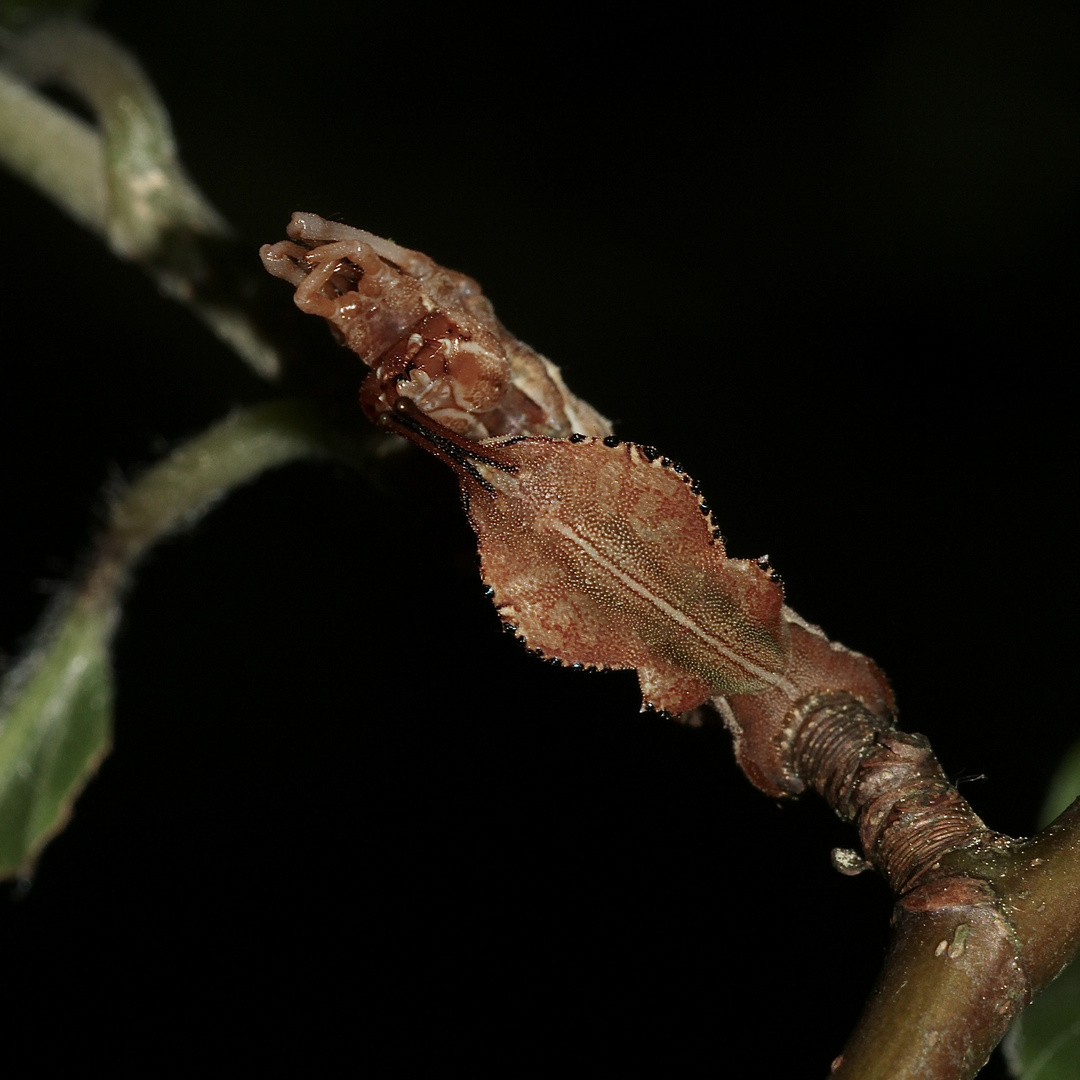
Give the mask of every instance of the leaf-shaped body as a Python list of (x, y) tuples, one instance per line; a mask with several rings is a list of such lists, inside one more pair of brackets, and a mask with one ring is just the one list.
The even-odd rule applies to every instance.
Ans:
[(637, 669), (645, 705), (679, 714), (717, 696), (758, 691), (776, 683), (787, 666), (788, 632), (782, 613), (782, 589), (759, 562), (726, 558), (717, 530), (688, 476), (652, 449), (614, 440), (579, 436), (564, 440), (518, 437), (471, 443), (412, 416), (405, 421), (406, 433), (452, 465), (458, 474), (479, 545), (482, 571), (500, 615), (534, 651), (569, 665)]

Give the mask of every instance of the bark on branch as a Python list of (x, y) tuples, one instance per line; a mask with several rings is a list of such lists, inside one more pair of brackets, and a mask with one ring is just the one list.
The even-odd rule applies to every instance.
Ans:
[(1080, 801), (1037, 838), (1022, 842), (989, 830), (949, 782), (923, 736), (905, 734), (846, 693), (813, 695), (801, 704), (790, 740), (791, 770), (858, 830), (865, 864), (882, 872), (897, 898), (893, 919), (893, 937), (884, 968), (857, 1028), (833, 1066), (833, 1075), (848, 1080), (950, 1080), (975, 1076), (1015, 1018), (1076, 953), (1080, 937)]

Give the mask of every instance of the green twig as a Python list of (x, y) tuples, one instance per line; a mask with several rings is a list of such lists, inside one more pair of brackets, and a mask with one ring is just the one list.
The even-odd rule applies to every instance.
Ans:
[[(221, 248), (229, 243), (226, 222), (186, 175), (180, 163), (167, 112), (153, 86), (135, 59), (106, 35), (75, 20), (50, 20), (8, 40), (0, 75), (0, 162), (44, 193), (85, 226), (104, 237), (117, 255), (141, 264), (166, 294), (186, 304), (263, 378), (274, 380), (282, 374), (279, 350), (255, 323), (241, 297), (248, 285), (229, 269)], [(95, 114), (97, 126), (91, 126), (43, 96), (35, 87), (45, 84), (59, 85), (84, 100)]]
[(271, 468), (299, 458), (330, 454), (356, 460), (360, 453), (355, 444), (335, 435), (317, 409), (304, 403), (280, 402), (257, 406), (224, 419), (153, 466), (113, 500), (108, 522), (83, 581), (60, 596), (45, 617), (28, 652), (6, 677), (0, 690), (0, 878), (27, 872), (45, 844), (64, 825), (73, 802), (109, 748), (111, 738), (112, 678), (109, 650), (119, 616), (121, 599), (134, 566), (151, 545), (170, 533), (194, 523), (228, 492)]

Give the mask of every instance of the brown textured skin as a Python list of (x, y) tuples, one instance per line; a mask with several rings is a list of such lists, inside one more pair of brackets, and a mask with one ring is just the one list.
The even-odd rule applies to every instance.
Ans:
[(367, 232), (308, 213), (295, 213), (287, 229), (290, 239), (259, 249), (266, 270), (296, 287), (295, 302), (302, 311), (327, 319), (337, 337), (372, 369), (361, 390), (361, 402), (369, 418), (377, 420), (405, 398), (436, 422), (475, 441), (498, 434), (529, 434), (559, 437), (576, 432), (603, 436), (611, 431), (608, 421), (567, 389), (556, 366), (505, 330), (475, 280), (443, 267), (427, 256)]
[(802, 789), (785, 756), (790, 714), (807, 693), (846, 689), (875, 709), (892, 708), (889, 689), (873, 663), (830, 642), (783, 607), (780, 587), (764, 564), (726, 558), (717, 530), (684, 472), (649, 449), (595, 438), (585, 440), (496, 438), (490, 436), (608, 436), (609, 422), (568, 391), (556, 367), (512, 336), (499, 322), (475, 280), (440, 266), (427, 256), (365, 231), (298, 212), (287, 227), (290, 239), (260, 249), (267, 271), (293, 284), (300, 309), (327, 319), (337, 336), (371, 368), (359, 395), (368, 418), (395, 428), (455, 467), (478, 539), (482, 566), (501, 616), (534, 651), (569, 665), (637, 669), (645, 706), (682, 714), (713, 698), (735, 734), (738, 758), (754, 783), (774, 796)]
[(410, 407), (394, 414), (406, 434), (447, 461), (457, 472), (479, 547), (483, 575), (501, 618), (536, 653), (572, 666), (637, 669), (645, 706), (678, 714), (692, 709), (719, 694), (756, 692), (777, 682), (788, 663), (787, 623), (782, 616), (782, 590), (768, 569), (758, 562), (727, 558), (717, 531), (688, 477), (666, 458), (635, 444), (579, 436), (572, 440), (529, 438), (492, 439), (476, 445), (437, 428)]
[(770, 796), (779, 797), (800, 794), (806, 785), (795, 773), (790, 757), (792, 729), (798, 720), (798, 703), (812, 696), (845, 691), (878, 716), (891, 720), (896, 709), (893, 693), (883, 673), (871, 659), (829, 640), (819, 628), (808, 624), (787, 607), (783, 613), (789, 631), (790, 661), (782, 680), (760, 694), (732, 694), (714, 702), (734, 735), (736, 756), (740, 766), (755, 786)]

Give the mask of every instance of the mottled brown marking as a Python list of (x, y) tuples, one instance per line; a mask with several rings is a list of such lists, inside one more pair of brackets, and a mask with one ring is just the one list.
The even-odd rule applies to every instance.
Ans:
[(567, 389), (557, 367), (504, 329), (475, 280), (441, 266), (427, 256), (367, 232), (307, 213), (295, 213), (287, 229), (290, 239), (259, 249), (266, 270), (296, 286), (295, 302), (301, 310), (327, 319), (336, 335), (371, 368), (361, 390), (361, 404), (373, 421), (394, 408), (398, 400), (408, 400), (432, 420), (470, 439), (517, 433), (562, 437), (576, 431), (591, 435), (609, 434), (611, 424)]
[(674, 713), (685, 712), (718, 695), (758, 692), (778, 682), (787, 665), (788, 631), (782, 612), (782, 590), (758, 561), (728, 558), (685, 474), (634, 444), (594, 438), (558, 440), (522, 437), (471, 442), (438, 425), (404, 402), (387, 421), (451, 465), (457, 474), (479, 544), (482, 571), (501, 619), (531, 648), (569, 665), (637, 669), (644, 705)]

